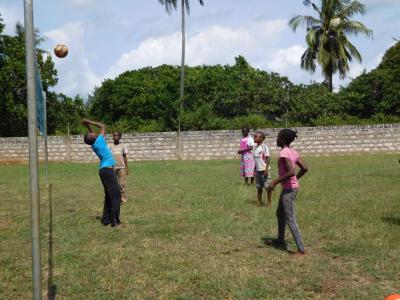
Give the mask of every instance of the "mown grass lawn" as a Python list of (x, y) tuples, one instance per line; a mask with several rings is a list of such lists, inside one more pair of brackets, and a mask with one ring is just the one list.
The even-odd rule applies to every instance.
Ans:
[[(311, 299), (383, 299), (385, 295), (400, 291), (400, 166), (397, 155), (364, 155), (310, 158), (305, 158), (311, 171), (301, 180), (301, 188), (297, 202), (298, 223), (309, 255), (302, 258), (294, 258), (285, 252), (266, 246), (262, 238), (275, 236), (277, 231), (275, 212), (279, 192), (274, 192), (273, 209), (256, 207), (256, 187), (245, 187), (238, 175), (239, 163), (235, 161), (183, 161), (131, 163), (131, 173), (128, 186), (130, 198), (128, 203), (122, 206), (121, 219), (127, 227), (115, 229), (101, 226), (95, 216), (101, 215), (103, 200), (102, 187), (94, 164), (50, 164), (50, 178), (53, 185), (51, 220), (49, 199), (42, 200), (41, 215), (43, 282), (44, 291), (50, 287), (50, 297), (44, 292), (44, 299)], [(31, 244), (28, 165), (0, 166), (0, 299), (31, 299)], [(295, 245), (288, 230), (289, 249), (295, 250)]]

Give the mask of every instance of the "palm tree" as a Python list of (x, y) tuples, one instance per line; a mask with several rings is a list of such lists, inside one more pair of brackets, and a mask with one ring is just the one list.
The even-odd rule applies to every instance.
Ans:
[[(182, 44), (181, 61), (180, 92), (180, 96), (178, 114), (178, 134), (180, 137), (180, 128), (181, 130), (180, 117), (181, 113), (183, 104), (184, 90), (185, 66), (185, 12), (190, 13), (190, 9), (189, 0), (181, 0), (180, 5), (181, 3), (181, 22)], [(178, 1), (176, 0), (159, 0), (160, 4), (164, 6), (168, 14), (170, 14), (172, 9), (177, 9)], [(198, 0), (201, 5), (205, 5), (203, 0)]]
[(317, 13), (319, 17), (297, 15), (290, 19), (289, 26), (295, 31), (299, 26), (305, 27), (307, 31), (306, 40), (308, 48), (301, 57), (301, 68), (305, 69), (313, 73), (316, 69), (316, 62), (321, 66), (322, 72), (331, 92), (333, 88), (332, 81), (332, 77), (338, 70), (341, 79), (345, 78), (349, 70), (349, 63), (354, 59), (360, 63), (362, 60), (361, 55), (354, 45), (347, 39), (347, 35), (354, 35), (363, 34), (368, 37), (372, 37), (372, 31), (359, 21), (354, 21), (349, 18), (358, 13), (365, 15), (365, 6), (358, 1), (344, 0), (320, 0), (320, 6), (318, 6), (310, 0), (304, 0), (303, 2), (306, 7), (311, 6)]

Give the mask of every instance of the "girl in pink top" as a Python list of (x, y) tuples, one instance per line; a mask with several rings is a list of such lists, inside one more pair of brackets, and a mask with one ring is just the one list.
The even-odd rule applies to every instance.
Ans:
[[(298, 179), (304, 175), (309, 170), (297, 152), (289, 146), (297, 136), (297, 132), (289, 129), (283, 129), (278, 133), (277, 142), (277, 146), (282, 148), (281, 149), (278, 162), (278, 169), (279, 177), (271, 182), (268, 187), (268, 190), (273, 190), (277, 184), (281, 183), (282, 189), (276, 214), (278, 219), (278, 240), (267, 240), (267, 244), (274, 246), (286, 248), (285, 237), (285, 229), (287, 223), (295, 241), (298, 251), (292, 254), (297, 254), (304, 255), (305, 251), (296, 220), (295, 213), (295, 201), (299, 186)], [(295, 170), (296, 164), (300, 169), (296, 176)]]
[(238, 150), (238, 154), (241, 154), (241, 158), (240, 169), (241, 176), (245, 178), (245, 184), (248, 184), (248, 180), (250, 177), (251, 183), (251, 184), (254, 183), (255, 165), (254, 156), (253, 158), (252, 150), (254, 146), (254, 139), (250, 136), (249, 135), (249, 128), (245, 126), (242, 130), (243, 137), (240, 142), (240, 149)]

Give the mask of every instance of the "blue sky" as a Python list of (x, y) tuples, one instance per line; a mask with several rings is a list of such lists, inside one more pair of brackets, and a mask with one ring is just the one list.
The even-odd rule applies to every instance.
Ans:
[[(55, 90), (71, 96), (79, 94), (86, 98), (105, 78), (113, 78), (124, 71), (149, 66), (157, 66), (164, 63), (176, 65), (180, 65), (180, 15), (176, 11), (168, 15), (157, 0), (34, 0), (34, 17), (35, 27), (39, 29), (46, 38), (42, 46), (51, 53), (55, 44), (66, 44), (70, 51), (68, 56), (63, 59), (54, 58), (58, 72), (59, 82)], [(205, 0), (205, 6), (200, 6), (196, 0), (191, 0), (191, 13), (187, 21), (187, 64), (191, 66), (205, 64), (233, 64), (235, 56), (242, 55), (254, 66), (264, 70), (278, 72), (296, 83), (323, 80), (319, 69), (312, 75), (299, 68), (300, 56), (305, 51), (304, 29), (293, 33), (287, 25), (289, 18), (297, 14), (313, 14), (312, 9), (304, 7), (301, 0)], [(370, 70), (376, 67), (386, 49), (394, 43), (393, 37), (400, 38), (398, 31), (400, 27), (400, 0), (360, 0), (368, 7), (366, 16), (356, 15), (354, 19), (359, 20), (375, 32), (372, 40), (362, 36), (349, 38), (363, 55), (363, 64), (353, 64), (348, 79), (343, 81), (335, 77), (334, 84), (336, 88), (345, 84), (364, 70)], [(23, 0), (0, 0), (0, 12), (7, 26), (6, 33), (12, 34), (17, 21), (23, 21)]]

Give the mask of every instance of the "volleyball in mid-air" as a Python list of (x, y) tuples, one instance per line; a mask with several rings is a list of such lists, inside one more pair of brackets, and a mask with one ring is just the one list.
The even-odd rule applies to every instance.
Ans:
[(58, 44), (54, 49), (54, 52), (57, 57), (62, 58), (66, 57), (68, 53), (68, 49), (67, 46), (66, 46), (62, 44)]

